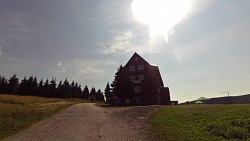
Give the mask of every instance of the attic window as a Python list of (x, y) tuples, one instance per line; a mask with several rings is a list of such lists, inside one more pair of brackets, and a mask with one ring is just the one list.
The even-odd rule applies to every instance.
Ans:
[(138, 70), (144, 70), (144, 65), (138, 65)]
[(138, 61), (138, 57), (134, 57), (133, 61), (134, 59), (134, 61)]

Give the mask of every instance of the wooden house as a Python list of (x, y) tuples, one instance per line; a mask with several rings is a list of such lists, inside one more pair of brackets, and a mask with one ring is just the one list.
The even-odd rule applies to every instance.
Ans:
[(169, 88), (164, 86), (163, 82), (158, 66), (153, 65), (149, 64), (146, 60), (136, 53), (133, 54), (133, 55), (124, 67), (122, 67), (123, 71), (123, 77), (127, 77), (123, 79), (126, 84), (127, 88), (123, 98), (122, 97), (127, 105), (152, 105), (156, 104), (167, 105), (171, 104), (170, 101), (170, 95)]

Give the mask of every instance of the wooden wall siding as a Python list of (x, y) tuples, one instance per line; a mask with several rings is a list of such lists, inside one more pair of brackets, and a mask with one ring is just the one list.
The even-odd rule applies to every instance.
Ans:
[[(123, 68), (124, 72), (124, 75), (127, 77), (128, 89), (125, 99), (129, 99), (130, 103), (136, 105), (160, 104), (169, 104), (170, 102), (170, 95), (169, 90), (166, 86), (164, 89), (164, 85), (160, 74), (159, 68), (156, 66), (151, 65), (144, 59), (139, 55), (135, 52), (134, 54)], [(140, 92), (135, 92), (135, 87), (140, 87)], [(139, 75), (143, 75), (144, 76), (144, 80), (139, 80)], [(129, 67), (134, 66), (135, 70), (131, 71)], [(131, 76), (134, 76), (134, 80), (132, 82), (130, 79)], [(138, 70), (138, 68), (139, 64), (140, 66)]]

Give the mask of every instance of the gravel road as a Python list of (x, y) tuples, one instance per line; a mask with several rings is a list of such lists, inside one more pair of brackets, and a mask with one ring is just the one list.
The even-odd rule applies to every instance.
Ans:
[(160, 108), (157, 106), (152, 106), (129, 108), (105, 108), (99, 107), (92, 103), (83, 103), (74, 105), (62, 111), (55, 115), (51, 118), (40, 123), (30, 128), (8, 138), (2, 141), (141, 141), (147, 141), (154, 140), (150, 132), (146, 129), (148, 128), (147, 119), (151, 113)]

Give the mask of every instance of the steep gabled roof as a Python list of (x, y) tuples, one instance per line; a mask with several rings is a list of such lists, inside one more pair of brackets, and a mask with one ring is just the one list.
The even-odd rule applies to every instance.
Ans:
[(135, 56), (136, 57), (137, 57), (143, 61), (147, 64), (150, 65), (147, 61), (138, 54), (135, 52), (131, 58), (129, 60), (124, 67), (126, 67), (128, 63), (129, 64)]
[(143, 58), (138, 54), (135, 52), (124, 67), (128, 67), (126, 66), (131, 62), (131, 60), (132, 62), (134, 57), (138, 57), (138, 59), (143, 61), (144, 62), (149, 66), (150, 66), (150, 67), (153, 72), (158, 78), (162, 86), (164, 86), (164, 84), (160, 73), (159, 69), (157, 65), (150, 64)]
[(160, 80), (159, 80), (162, 86), (164, 86), (164, 84), (159, 70), (158, 66), (153, 66), (151, 65), (152, 70), (154, 70), (156, 74)]

